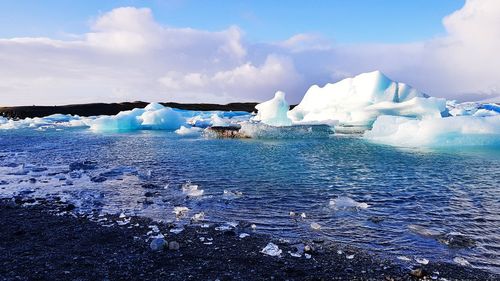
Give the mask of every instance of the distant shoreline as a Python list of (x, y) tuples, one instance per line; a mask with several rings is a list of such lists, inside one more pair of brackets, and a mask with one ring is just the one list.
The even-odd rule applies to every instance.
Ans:
[[(54, 114), (67, 114), (83, 116), (114, 115), (121, 111), (130, 110), (136, 108), (143, 108), (149, 104), (147, 102), (139, 101), (134, 102), (110, 103), (99, 103), (79, 104), (55, 106), (22, 106), (0, 107), (0, 116), (17, 119), (31, 118), (38, 117), (42, 117)], [(189, 104), (169, 102), (161, 103), (161, 104), (169, 107), (186, 110), (207, 111), (237, 111), (254, 112), (256, 103), (251, 102), (241, 103), (216, 104), (202, 103), (189, 103)]]

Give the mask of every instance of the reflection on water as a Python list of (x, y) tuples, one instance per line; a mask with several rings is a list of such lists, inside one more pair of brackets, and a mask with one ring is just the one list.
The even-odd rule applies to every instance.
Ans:
[[(355, 137), (333, 137), (326, 139), (280, 140), (253, 140), (181, 138), (172, 133), (158, 132), (147, 132), (112, 134), (96, 134), (83, 130), (50, 131), (42, 132), (18, 130), (0, 133), (0, 196), (5, 197), (20, 194), (28, 196), (58, 196), (77, 203), (80, 211), (98, 210), (102, 212), (136, 214), (163, 220), (175, 220), (174, 207), (188, 207), (188, 213), (180, 223), (187, 223), (193, 215), (204, 211), (204, 219), (214, 222), (246, 221), (257, 225), (257, 231), (290, 238), (320, 237), (354, 244), (374, 251), (404, 256), (451, 261), (457, 257), (463, 257), (473, 265), (500, 272), (500, 153), (498, 149), (480, 150), (444, 150), (438, 151), (404, 150), (369, 143)], [(194, 196), (194, 188), (181, 188), (188, 181), (198, 185)], [(318, 231), (310, 228), (314, 222), (322, 227)]]

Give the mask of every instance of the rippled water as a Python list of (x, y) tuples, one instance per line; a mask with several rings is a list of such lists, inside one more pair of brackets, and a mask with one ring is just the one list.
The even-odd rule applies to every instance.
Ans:
[[(57, 195), (75, 202), (82, 212), (98, 209), (102, 212), (136, 214), (164, 220), (174, 220), (173, 207), (186, 205), (190, 210), (190, 215), (203, 211), (207, 220), (214, 222), (248, 221), (257, 225), (257, 231), (290, 238), (320, 237), (348, 243), (381, 253), (448, 261), (456, 257), (463, 257), (475, 266), (500, 272), (500, 152), (498, 148), (472, 151), (427, 151), (403, 150), (369, 143), (357, 137), (331, 137), (327, 139), (270, 140), (252, 140), (181, 138), (172, 133), (151, 131), (134, 133), (98, 134), (80, 129), (67, 129), (63, 131), (45, 131), (21, 130), (0, 132), (0, 196), (7, 197), (17, 194), (28, 194), (33, 197)], [(203, 197), (187, 198), (181, 191), (181, 184), (190, 181), (204, 191)], [(368, 208), (339, 206), (351, 200), (368, 204)], [(305, 219), (290, 216), (290, 211), (307, 214)], [(312, 230), (310, 226), (314, 221), (322, 226), (319, 231)], [(224, 190), (243, 194), (233, 196), (223, 195)], [(330, 200), (338, 198), (336, 207), (331, 205)]]

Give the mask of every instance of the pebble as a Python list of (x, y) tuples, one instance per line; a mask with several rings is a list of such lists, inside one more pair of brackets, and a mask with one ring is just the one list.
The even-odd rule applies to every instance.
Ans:
[(179, 243), (175, 241), (170, 241), (168, 245), (170, 250), (178, 250), (180, 249), (180, 245)]
[(411, 275), (415, 277), (420, 278), (424, 277), (425, 273), (424, 272), (421, 268), (416, 268), (418, 269), (414, 269), (410, 271), (410, 275)]
[(164, 238), (156, 238), (152, 240), (150, 244), (150, 249), (153, 251), (159, 251), (163, 250), (163, 249), (167, 243)]

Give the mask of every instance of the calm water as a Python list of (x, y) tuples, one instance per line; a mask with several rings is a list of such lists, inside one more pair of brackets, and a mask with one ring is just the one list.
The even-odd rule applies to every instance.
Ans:
[[(404, 150), (369, 143), (357, 137), (333, 137), (325, 139), (279, 140), (242, 140), (190, 138), (181, 138), (172, 133), (151, 131), (134, 133), (98, 134), (82, 129), (69, 129), (62, 131), (17, 130), (0, 132), (0, 196), (6, 197), (21, 193), (31, 193), (30, 197), (58, 195), (77, 203), (81, 212), (97, 209), (103, 212), (134, 214), (165, 220), (174, 220), (172, 211), (175, 206), (187, 206), (191, 215), (203, 211), (208, 221), (219, 222), (247, 221), (256, 224), (259, 231), (290, 239), (320, 237), (348, 243), (380, 253), (406, 256), (449, 261), (456, 257), (463, 257), (475, 266), (500, 272), (500, 149), (468, 151), (426, 151)], [(189, 180), (204, 190), (203, 196), (188, 199), (181, 191), (181, 185)], [(337, 206), (348, 197), (358, 202), (369, 204), (368, 208), (335, 207), (329, 204), (330, 200), (338, 198)], [(84, 171), (70, 171), (69, 164), (88, 161)], [(150, 200), (154, 204), (144, 204), (146, 191), (157, 192)], [(290, 218), (291, 211), (308, 215), (305, 219)], [(321, 231), (313, 231), (310, 226), (313, 221), (322, 225)], [(231, 192), (242, 192), (241, 196), (222, 195), (224, 190)], [(95, 182), (91, 178), (100, 176), (103, 182)]]

